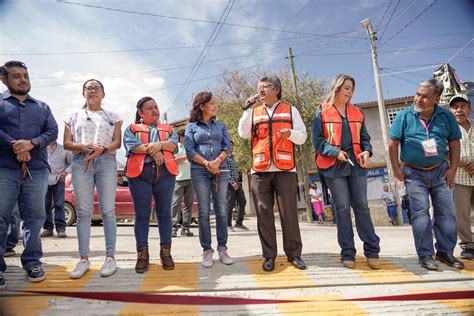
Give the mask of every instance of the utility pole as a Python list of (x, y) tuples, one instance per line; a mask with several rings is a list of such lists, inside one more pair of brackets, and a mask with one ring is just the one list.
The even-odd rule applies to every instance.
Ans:
[[(389, 180), (389, 185), (391, 189), (394, 194), (397, 201), (400, 201), (399, 197), (398, 192), (394, 184), (396, 179), (393, 175), (393, 171), (389, 156), (387, 130), (388, 123), (381, 84), (378, 63), (377, 59), (376, 32), (373, 31), (371, 23), (369, 18), (368, 18), (360, 22), (366, 28), (368, 36), (370, 41), (371, 49), (371, 53), (374, 75), (378, 104), (379, 114), (384, 146), (384, 155), (386, 160)], [(399, 224), (403, 224), (403, 217), (401, 207), (397, 210), (398, 214)]]
[[(297, 164), (297, 169), (302, 170), (303, 175), (305, 192), (304, 193), (306, 204), (306, 208), (307, 222), (312, 224), (313, 220), (312, 213), (312, 208), (309, 196), (308, 166), (306, 154), (303, 149), (303, 145), (299, 146), (300, 155), (301, 159), (298, 159)], [(288, 58), (290, 65), (292, 76), (292, 80), (294, 92), (295, 100), (295, 105), (298, 110), (301, 114), (301, 108), (298, 91), (297, 84), (297, 79), (293, 60), (294, 56), (292, 54), (292, 50), (289, 46), (288, 53)]]

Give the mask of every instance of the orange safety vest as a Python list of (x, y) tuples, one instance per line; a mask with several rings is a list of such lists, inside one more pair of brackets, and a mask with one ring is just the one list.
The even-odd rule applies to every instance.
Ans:
[(278, 136), (278, 130), (285, 128), (293, 129), (291, 105), (280, 102), (276, 107), (270, 118), (264, 105), (254, 108), (252, 116), (252, 139), (251, 143), (252, 149), (252, 169), (258, 172), (270, 168), (272, 161), (278, 169), (285, 170), (290, 170), (295, 167), (294, 148), (294, 144), (289, 140)]
[[(126, 167), (126, 176), (130, 178), (134, 178), (139, 176), (142, 172), (145, 158), (147, 154), (137, 153), (131, 153), (127, 160)], [(149, 144), (150, 133), (150, 129), (147, 125), (143, 124), (131, 124), (130, 127), (131, 131), (135, 134), (136, 138), (145, 144)], [(163, 154), (165, 158), (165, 167), (171, 174), (176, 176), (179, 172), (178, 165), (176, 161), (172, 152), (163, 150)], [(157, 124), (156, 126), (160, 140), (165, 141), (169, 139), (169, 135), (172, 133), (172, 129), (170, 125), (162, 124)]]
[[(341, 147), (342, 131), (342, 118), (334, 105), (325, 104), (322, 108), (321, 117), (322, 126), (324, 137), (328, 143), (336, 147)], [(360, 144), (360, 131), (364, 123), (364, 116), (362, 112), (354, 106), (350, 104), (347, 104), (346, 109), (346, 116), (350, 129), (352, 141), (352, 149), (356, 158), (362, 151)], [(317, 154), (316, 159), (316, 165), (322, 169), (326, 169), (334, 165), (336, 161), (335, 157), (324, 156), (320, 154)], [(360, 165), (357, 158), (355, 163)]]

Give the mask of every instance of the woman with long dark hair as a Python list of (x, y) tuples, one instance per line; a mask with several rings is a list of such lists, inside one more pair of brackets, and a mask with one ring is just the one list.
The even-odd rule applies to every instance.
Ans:
[(89, 79), (83, 85), (83, 95), (86, 101), (82, 109), (69, 115), (65, 121), (64, 140), (64, 148), (73, 152), (72, 173), (72, 182), (76, 196), (77, 230), (80, 260), (74, 269), (70, 274), (70, 278), (77, 279), (82, 277), (90, 268), (89, 258), (90, 250), (90, 229), (92, 213), (94, 208), (94, 187), (97, 191), (100, 212), (103, 221), (106, 249), (106, 259), (100, 273), (104, 277), (112, 275), (116, 270), (115, 254), (116, 236), (115, 197), (116, 191), (117, 175), (116, 151), (121, 145), (121, 131), (122, 119), (115, 113), (102, 108), (102, 101), (105, 96), (104, 85), (96, 79)]
[(201, 246), (203, 250), (202, 266), (208, 268), (213, 266), (213, 249), (211, 244), (210, 211), (211, 195), (213, 200), (213, 208), (216, 218), (217, 248), (219, 258), (224, 264), (229, 265), (233, 263), (233, 259), (227, 254), (227, 240), (228, 236), (226, 204), (227, 190), (230, 176), (226, 159), (230, 150), (230, 141), (227, 128), (224, 122), (216, 120), (218, 106), (211, 92), (200, 92), (194, 98), (189, 123), (186, 128), (185, 135), (185, 147), (187, 156), (191, 163), (191, 177), (193, 188), (196, 194), (198, 202), (199, 235)]
[(135, 210), (135, 222), (134, 229), (136, 242), (137, 258), (135, 269), (137, 273), (142, 273), (148, 270), (149, 260), (148, 239), (152, 198), (154, 197), (160, 240), (160, 257), (163, 269), (168, 270), (174, 269), (174, 262), (171, 255), (172, 227), (171, 214), (171, 205), (175, 182), (175, 178), (178, 173), (178, 166), (172, 153), (177, 149), (178, 138), (170, 126), (159, 122), (160, 114), (157, 103), (150, 97), (143, 97), (137, 102), (135, 123), (128, 126), (124, 134), (124, 143), (127, 158), (126, 175), (129, 181), (129, 186)]
[(355, 80), (350, 76), (341, 74), (332, 79), (329, 88), (329, 92), (321, 111), (317, 113), (312, 123), (313, 134), (312, 138), (317, 156), (316, 163), (319, 171), (323, 176), (333, 196), (336, 206), (336, 220), (338, 241), (341, 248), (341, 261), (346, 268), (354, 268), (356, 251), (350, 211), (351, 206), (354, 212), (357, 231), (364, 244), (364, 254), (367, 258), (368, 265), (373, 269), (380, 269), (380, 263), (378, 256), (380, 251), (379, 238), (376, 234), (370, 215), (367, 198), (367, 166), (369, 158), (372, 154), (372, 148), (370, 142), (370, 138), (365, 125), (363, 113), (350, 103), (355, 87)]

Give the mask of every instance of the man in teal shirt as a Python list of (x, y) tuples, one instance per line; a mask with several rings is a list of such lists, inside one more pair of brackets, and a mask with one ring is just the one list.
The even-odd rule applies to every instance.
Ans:
[[(433, 259), (434, 252), (432, 230), (429, 209), (429, 197), (431, 196), (434, 215), (434, 232), (436, 239), (436, 259), (458, 269), (464, 269), (464, 264), (452, 255), (457, 242), (456, 223), (452, 189), (454, 185), (454, 177), (459, 163), (461, 134), (454, 115), (448, 110), (441, 108), (438, 104), (443, 88), (442, 83), (433, 79), (422, 81), (417, 90), (413, 106), (399, 113), (392, 125), (389, 135), (389, 152), (394, 174), (399, 181), (404, 181), (407, 193), (410, 198), (410, 206), (412, 214), (412, 229), (415, 241), (415, 245), (421, 266), (429, 270), (437, 270), (438, 265)], [(398, 158), (398, 148), (400, 144), (401, 149), (400, 153), (401, 167)]]

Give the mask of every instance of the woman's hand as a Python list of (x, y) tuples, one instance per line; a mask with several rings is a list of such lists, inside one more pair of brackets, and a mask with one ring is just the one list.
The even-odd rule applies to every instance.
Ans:
[(221, 163), (221, 160), (218, 158), (215, 159), (209, 162), (206, 166), (207, 170), (213, 174), (219, 174), (220, 172), (220, 171), (219, 167)]
[(345, 151), (341, 150), (338, 153), (336, 158), (341, 161), (347, 162), (347, 153)]
[(151, 142), (153, 143), (149, 143), (147, 147), (147, 154), (148, 154), (153, 157), (158, 153), (162, 151), (163, 147), (161, 143), (162, 142)]
[(360, 166), (361, 166), (365, 168), (367, 167), (369, 159), (370, 159), (370, 153), (367, 151), (362, 151), (357, 157), (358, 161), (359, 159)]
[(161, 151), (157, 151), (152, 157), (154, 159), (155, 163), (157, 166), (161, 166), (165, 161), (165, 158), (162, 152)]
[(91, 143), (89, 144), (80, 144), (80, 152), (84, 152), (83, 153), (89, 154), (94, 151), (96, 147), (99, 147), (96, 145)]
[[(96, 145), (92, 145), (93, 147), (91, 148), (93, 148), (89, 153), (84, 160), (85, 162), (94, 160), (96, 158), (100, 155), (105, 151), (105, 147)], [(82, 150), (82, 145), (81, 148)], [(84, 146), (86, 146), (85, 144)], [(89, 146), (88, 144), (87, 146)]]

